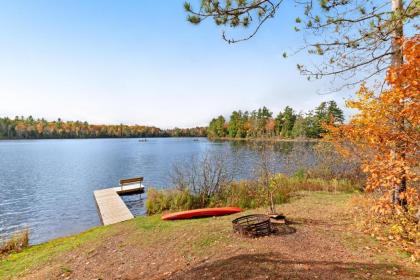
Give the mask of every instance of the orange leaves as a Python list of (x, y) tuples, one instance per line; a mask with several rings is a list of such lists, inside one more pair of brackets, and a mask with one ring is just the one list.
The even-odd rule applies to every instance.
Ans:
[[(390, 85), (394, 87), (398, 87), (407, 88), (408, 91), (414, 94), (414, 89), (417, 89), (417, 95), (420, 85), (419, 77), (420, 59), (420, 35), (416, 35), (410, 39), (406, 40), (403, 45), (403, 53), (406, 63), (397, 68), (391, 67), (387, 74), (386, 80)], [(411, 82), (407, 84), (407, 80), (411, 80)]]
[[(357, 93), (355, 100), (348, 100), (347, 106), (359, 112), (351, 118), (350, 123), (337, 127), (330, 125), (328, 128), (329, 132), (326, 136), (326, 140), (330, 141), (336, 145), (339, 151), (345, 155), (356, 152), (362, 160), (363, 170), (367, 175), (367, 190), (379, 189), (383, 191), (392, 190), (404, 181), (409, 185), (419, 179), (418, 166), (420, 159), (420, 41), (420, 34), (405, 41), (403, 45), (403, 51), (405, 62), (399, 68), (391, 67), (387, 73), (386, 80), (391, 87), (377, 95), (363, 84)], [(419, 199), (416, 190), (412, 188), (403, 195), (411, 205), (416, 204)]]
[(266, 131), (269, 132), (273, 132), (275, 128), (275, 120), (273, 119), (269, 119), (266, 124), (265, 127)]
[(410, 205), (414, 205), (419, 206), (420, 202), (420, 195), (418, 191), (414, 188), (410, 187), (408, 187), (406, 192), (403, 195), (406, 200), (407, 200)]

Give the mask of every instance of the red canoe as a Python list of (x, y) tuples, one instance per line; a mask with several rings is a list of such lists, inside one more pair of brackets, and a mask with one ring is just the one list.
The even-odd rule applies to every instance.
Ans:
[(222, 207), (220, 208), (209, 208), (197, 209), (179, 212), (166, 214), (162, 216), (162, 220), (170, 220), (187, 219), (201, 217), (217, 216), (226, 215), (237, 213), (241, 212), (243, 210), (241, 208), (233, 207)]

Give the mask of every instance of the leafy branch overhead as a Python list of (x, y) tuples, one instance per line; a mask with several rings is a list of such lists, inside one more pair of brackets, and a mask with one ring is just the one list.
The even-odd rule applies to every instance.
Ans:
[[(320, 63), (309, 65), (297, 64), (298, 70), (309, 79), (330, 76), (339, 77), (345, 81), (347, 85), (357, 84), (381, 73), (388, 67), (396, 56), (402, 57), (399, 49), (395, 47), (394, 40), (403, 36), (403, 26), (410, 26), (409, 30), (418, 30), (419, 26), (415, 21), (420, 12), (420, 0), (411, 0), (404, 3), (399, 0), (322, 0), (315, 2), (311, 0), (293, 0), (296, 5), (303, 8), (302, 17), (296, 18), (293, 27), (296, 32), (304, 33), (304, 46), (294, 53), (305, 50), (309, 53), (320, 57)], [(211, 17), (216, 25), (223, 25), (228, 29), (241, 27), (246, 29), (246, 33), (243, 37), (237, 38), (230, 37), (225, 29), (222, 34), (222, 38), (229, 43), (235, 43), (248, 40), (254, 37), (265, 23), (276, 15), (280, 10), (283, 0), (201, 0), (196, 7), (187, 1), (183, 6), (188, 15), (187, 20), (193, 24), (198, 24)], [(283, 57), (289, 56), (284, 52)]]
[(247, 40), (254, 36), (265, 21), (271, 17), (274, 17), (279, 7), (283, 0), (274, 3), (266, 0), (254, 1), (241, 0), (233, 1), (222, 1), (202, 0), (200, 9), (198, 11), (194, 10), (189, 2), (184, 3), (185, 10), (188, 14), (187, 20), (194, 24), (198, 24), (205, 19), (209, 17), (212, 17), (216, 25), (228, 25), (231, 27), (248, 27), (252, 25), (255, 20), (257, 24), (253, 31), (250, 35), (240, 39), (236, 39), (228, 38), (225, 32), (223, 32), (223, 39), (230, 43), (234, 43)]

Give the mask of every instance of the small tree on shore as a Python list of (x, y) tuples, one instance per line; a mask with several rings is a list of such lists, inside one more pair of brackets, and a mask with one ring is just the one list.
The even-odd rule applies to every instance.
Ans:
[(273, 185), (272, 179), (275, 173), (275, 160), (273, 154), (273, 152), (269, 150), (268, 144), (262, 144), (257, 147), (258, 153), (259, 158), (256, 167), (256, 177), (258, 178), (258, 182), (263, 188), (266, 192), (267, 203), (269, 206), (269, 210), (271, 214), (276, 213), (275, 200), (275, 189)]
[(178, 189), (182, 190), (186, 189), (190, 190), (193, 194), (198, 195), (200, 199), (200, 203), (202, 207), (206, 206), (212, 196), (219, 192), (221, 188), (232, 183), (236, 173), (235, 167), (233, 163), (229, 164), (227, 157), (221, 154), (208, 152), (199, 157), (193, 157), (189, 160), (185, 162), (179, 162), (174, 165), (171, 173), (172, 181)]

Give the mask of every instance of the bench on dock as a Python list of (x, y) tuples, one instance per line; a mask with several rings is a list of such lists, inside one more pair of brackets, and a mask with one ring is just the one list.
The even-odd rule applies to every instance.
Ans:
[(124, 179), (120, 179), (120, 187), (115, 187), (104, 189), (94, 191), (94, 195), (96, 203), (100, 216), (102, 224), (107, 225), (116, 223), (134, 218), (133, 214), (130, 211), (124, 202), (119, 195), (129, 194), (144, 193), (144, 186), (142, 185), (143, 177), (135, 177), (137, 178)]
[(141, 184), (141, 182), (143, 182), (144, 177), (136, 177), (134, 178), (126, 179), (122, 179), (120, 180), (120, 184), (121, 190), (123, 186), (125, 186), (135, 184)]
[(142, 177), (134, 177), (136, 178), (122, 179), (120, 181), (120, 191), (119, 189), (118, 193), (122, 194), (126, 191), (128, 192), (132, 192), (133, 189), (139, 189), (140, 192), (143, 192), (144, 190), (142, 183), (144, 178)]

